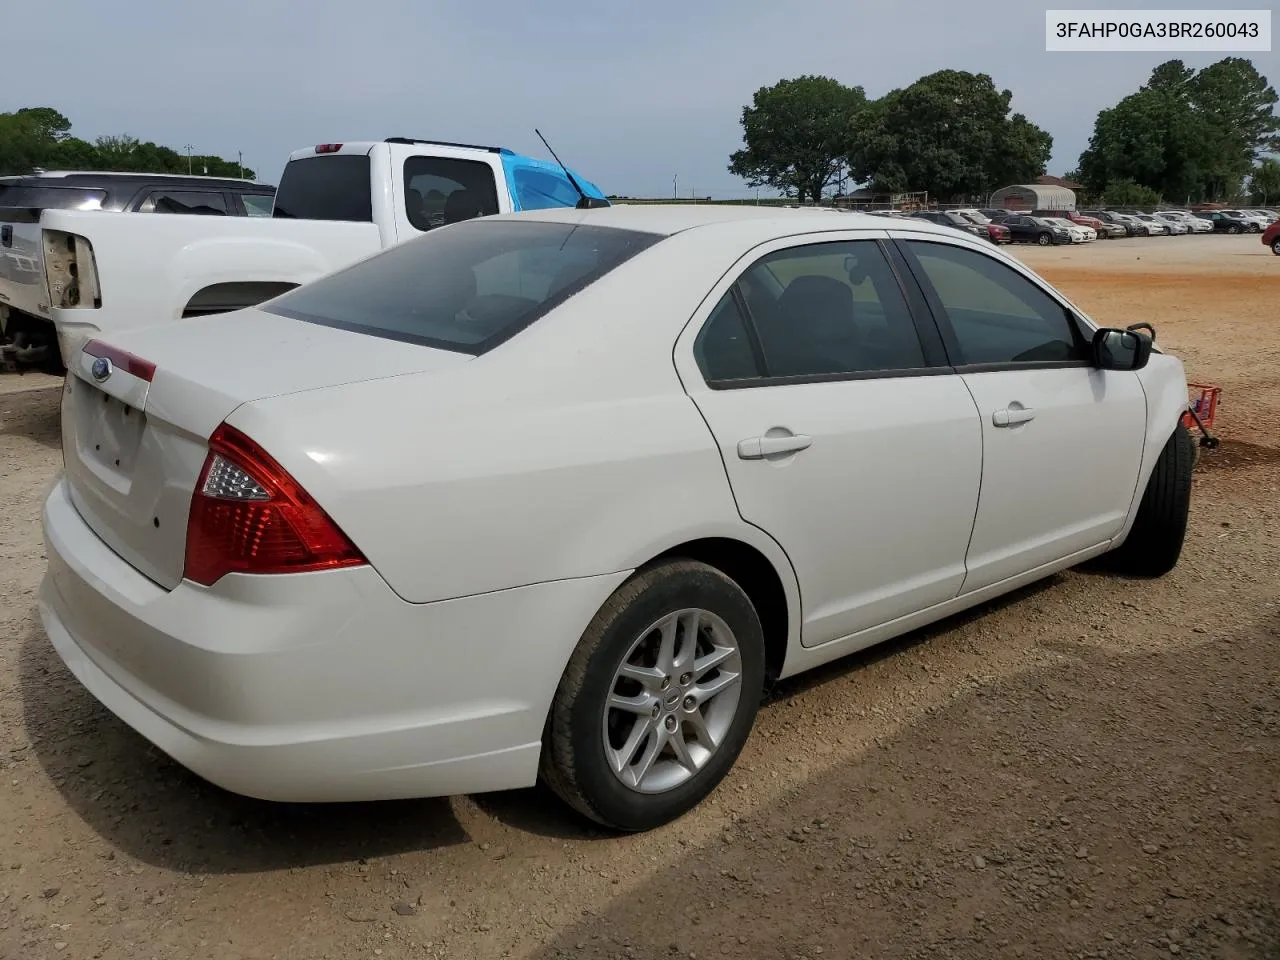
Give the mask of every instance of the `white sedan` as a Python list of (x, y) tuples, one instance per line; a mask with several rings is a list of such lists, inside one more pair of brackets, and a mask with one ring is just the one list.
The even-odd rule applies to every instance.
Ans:
[(1178, 562), (1188, 515), (1194, 441), (1181, 423), (1188, 396), (1182, 363), (1136, 331), (1102, 328), (1024, 265), (981, 239), (921, 221), (700, 205), (525, 212), (451, 224), (249, 310), (130, 331), (70, 359), (62, 405), (64, 469), (42, 514), (49, 562), (38, 605), (49, 640), (72, 672), (106, 707), (177, 761), (231, 791), (281, 801), (338, 801), (442, 795), (525, 787), (541, 778), (582, 814), (619, 830), (651, 829), (694, 807), (725, 776), (745, 743), (766, 685), (922, 626), (1102, 554), (1128, 575), (1161, 576)]
[(1066, 218), (1054, 217), (1044, 217), (1047, 221), (1062, 227), (1069, 231), (1072, 243), (1083, 243), (1097, 240), (1097, 232), (1092, 228)]

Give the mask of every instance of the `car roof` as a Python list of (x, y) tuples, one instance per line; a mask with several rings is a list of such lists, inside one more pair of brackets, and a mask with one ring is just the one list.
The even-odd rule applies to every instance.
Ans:
[[(896, 228), (886, 224), (885, 218), (859, 212), (840, 211), (830, 208), (812, 208), (796, 209), (751, 205), (688, 204), (655, 204), (633, 205), (618, 203), (611, 206), (591, 209), (551, 208), (514, 214), (499, 214), (499, 218), (518, 218), (626, 229), (669, 236), (693, 229), (730, 224), (752, 225), (754, 233), (784, 235), (839, 230), (883, 230)], [(955, 231), (920, 218), (911, 218), (911, 228), (950, 236)]]

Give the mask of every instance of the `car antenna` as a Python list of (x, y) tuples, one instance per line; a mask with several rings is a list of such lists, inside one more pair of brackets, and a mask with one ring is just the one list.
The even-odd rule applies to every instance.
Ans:
[(557, 163), (562, 169), (571, 184), (581, 197), (576, 205), (576, 209), (585, 209), (605, 207), (611, 206), (608, 201), (600, 198), (593, 198), (588, 196), (569, 170), (556, 154), (544, 136), (535, 127), (535, 131)]

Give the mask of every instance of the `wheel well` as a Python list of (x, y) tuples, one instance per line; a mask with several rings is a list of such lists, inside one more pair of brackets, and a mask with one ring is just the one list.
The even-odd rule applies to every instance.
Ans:
[(295, 288), (298, 284), (291, 281), (236, 281), (212, 284), (198, 291), (185, 306), (182, 314), (184, 318), (231, 311), (259, 304)]
[(708, 538), (688, 542), (672, 548), (652, 559), (646, 566), (677, 557), (695, 560), (716, 568), (738, 584), (750, 598), (759, 616), (765, 640), (767, 681), (771, 683), (781, 672), (786, 655), (789, 629), (787, 600), (782, 582), (772, 563), (757, 549), (740, 541), (724, 538)]

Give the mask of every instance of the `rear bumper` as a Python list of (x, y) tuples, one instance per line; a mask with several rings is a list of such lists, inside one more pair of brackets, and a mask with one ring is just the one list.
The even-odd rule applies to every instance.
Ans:
[(60, 481), (45, 500), (44, 520), (48, 565), (38, 605), (49, 640), (72, 673), (109, 710), (176, 761), (227, 790), (268, 800), (318, 802), (450, 795), (529, 786), (535, 783), (543, 724), (564, 664), (587, 623), (625, 574), (550, 583), (430, 604), (406, 604), (369, 568), (275, 577), (229, 576), (210, 589), (184, 582), (170, 592), (156, 586), (119, 558), (84, 524)]

